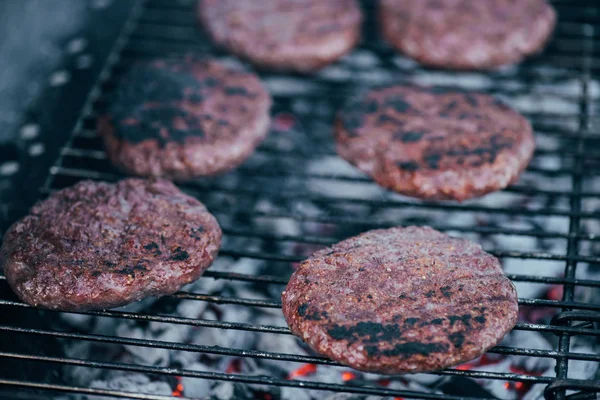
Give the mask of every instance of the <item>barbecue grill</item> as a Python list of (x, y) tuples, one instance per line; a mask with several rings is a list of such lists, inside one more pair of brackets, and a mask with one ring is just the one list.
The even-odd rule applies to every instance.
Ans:
[[(489, 388), (499, 383), (514, 398), (542, 395), (547, 399), (595, 399), (600, 393), (598, 341), (600, 334), (600, 129), (600, 47), (600, 4), (582, 0), (553, 0), (560, 20), (548, 50), (519, 66), (486, 73), (458, 73), (425, 69), (397, 54), (379, 40), (370, 0), (363, 3), (367, 13), (362, 44), (349, 57), (313, 76), (259, 72), (274, 98), (272, 133), (250, 160), (238, 169), (221, 177), (202, 179), (179, 186), (203, 201), (219, 220), (226, 238), (219, 258), (226, 260), (207, 271), (198, 285), (143, 307), (69, 314), (36, 309), (17, 300), (8, 290), (2, 291), (0, 389), (8, 398), (124, 398), (156, 400), (200, 397), (187, 383), (204, 381), (208, 386), (224, 382), (235, 389), (231, 397), (265, 399), (308, 398), (316, 392), (348, 394), (344, 399), (383, 396), (390, 398), (440, 399), (502, 397)], [(253, 309), (282, 322), (279, 296), (294, 266), (314, 250), (370, 228), (424, 223), (455, 235), (473, 238), (502, 260), (509, 278), (518, 285), (522, 318), (512, 333), (544, 339), (545, 347), (518, 340), (494, 348), (481, 360), (416, 378), (375, 376), (341, 368), (336, 362), (312, 354), (300, 345), (286, 350), (265, 349), (261, 344), (292, 339), (285, 324), (262, 323), (266, 319), (237, 319), (230, 309), (253, 315)], [(335, 109), (355, 87), (398, 80), (475, 89), (502, 97), (532, 121), (538, 144), (534, 160), (520, 181), (502, 192), (461, 204), (417, 201), (385, 191), (336, 157), (330, 130)], [(226, 62), (237, 62), (225, 52), (214, 47), (197, 25), (193, 1), (149, 0), (135, 5), (72, 131), (41, 190), (41, 197), (83, 179), (116, 180), (123, 177), (110, 166), (95, 131), (95, 119), (109, 101), (117, 79), (133, 60), (155, 57), (179, 57), (189, 52), (212, 55)], [(80, 384), (72, 376), (89, 374), (98, 379), (106, 374), (144, 374), (150, 384), (170, 385), (170, 394), (127, 386)], [(157, 334), (102, 331), (97, 327), (116, 325), (166, 332), (174, 326), (187, 329), (185, 341)], [(499, 360), (522, 360), (527, 365), (546, 365), (544, 369), (510, 367), (504, 370), (490, 368), (502, 364)], [(215, 345), (215, 335), (253, 339), (240, 345)], [(191, 317), (176, 307), (182, 301), (207, 311)], [(193, 369), (174, 354), (205, 362), (212, 368)], [(158, 351), (171, 360), (140, 362), (140, 356)], [(587, 375), (580, 373), (577, 362), (597, 367)], [(324, 371), (341, 371), (338, 378), (317, 376)], [(295, 395), (283, 394), (282, 388), (296, 388)], [(84, 343), (91, 352), (77, 352)], [(226, 398), (223, 390), (211, 396)], [(261, 293), (258, 298), (243, 293)]]

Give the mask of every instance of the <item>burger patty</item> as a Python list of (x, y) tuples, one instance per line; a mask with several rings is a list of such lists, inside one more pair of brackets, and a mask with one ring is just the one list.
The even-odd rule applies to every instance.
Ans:
[(184, 285), (195, 280), (210, 266), (220, 247), (221, 230), (216, 220), (199, 201), (183, 193), (168, 181), (156, 180), (127, 179), (114, 184), (101, 182), (83, 181), (53, 194), (33, 207), (29, 215), (12, 225), (6, 233), (0, 252), (0, 263), (11, 287), (20, 298), (31, 305), (60, 310), (75, 311), (111, 308), (121, 306), (148, 296), (157, 296), (174, 293)]
[(483, 195), (503, 188), (516, 181), (531, 159), (535, 146), (532, 128), (528, 121), (520, 114), (493, 97), (479, 93), (414, 86), (394, 85), (374, 89), (351, 98), (339, 112), (335, 128), (338, 154), (372, 177), (380, 185), (403, 194), (424, 199), (463, 200)]
[(556, 21), (556, 14), (546, 0), (422, 0), (416, 1), (394, 0), (381, 0), (379, 4), (379, 20), (383, 37), (394, 47), (423, 64), (442, 68), (459, 69), (488, 69), (507, 64), (520, 62), (525, 57), (542, 49), (552, 34)]
[(475, 358), (499, 342), (516, 323), (518, 314), (517, 294), (514, 285), (503, 275), (499, 260), (482, 250), (479, 245), (463, 239), (453, 238), (428, 227), (408, 227), (370, 231), (346, 240), (315, 253), (300, 265), (294, 273), (282, 295), (283, 313), (292, 332), (306, 342), (314, 351), (355, 369), (371, 372), (394, 374), (436, 370), (456, 365)]
[(350, 51), (360, 39), (361, 11), (356, 0), (338, 0), (332, 1), (308, 0), (200, 0), (198, 7), (198, 16), (203, 26), (217, 44), (261, 67), (302, 72), (311, 72), (331, 63)]
[(108, 157), (120, 170), (134, 175), (160, 177), (181, 181), (189, 180), (195, 177), (221, 173), (234, 168), (243, 162), (266, 136), (270, 122), (269, 111), (271, 99), (257, 77), (250, 73), (229, 68), (213, 60), (196, 60), (188, 56), (180, 60), (156, 60), (134, 64), (122, 77), (106, 113), (99, 118), (98, 129), (104, 141)]

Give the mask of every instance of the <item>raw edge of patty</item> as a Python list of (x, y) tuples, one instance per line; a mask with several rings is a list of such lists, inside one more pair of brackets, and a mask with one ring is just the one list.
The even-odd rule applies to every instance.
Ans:
[[(477, 46), (467, 43), (461, 46), (460, 50), (443, 46), (440, 40), (434, 40), (428, 35), (428, 40), (418, 36), (410, 35), (405, 32), (406, 24), (400, 27), (393, 6), (381, 1), (378, 7), (378, 17), (381, 33), (384, 38), (390, 45), (423, 65), (440, 68), (463, 70), (492, 69), (505, 65), (515, 64), (520, 62), (528, 56), (541, 52), (552, 35), (556, 22), (556, 11), (547, 3), (543, 13), (538, 16), (528, 35), (524, 37), (514, 30), (510, 28), (501, 44), (495, 43), (482, 42)], [(417, 25), (415, 22), (411, 22), (411, 26)]]
[[(341, 157), (372, 177), (377, 184), (402, 194), (428, 200), (455, 200), (460, 202), (502, 189), (517, 181), (533, 156), (535, 145), (533, 131), (528, 121), (516, 111), (500, 103), (484, 105), (480, 107), (502, 107), (504, 113), (511, 116), (512, 121), (520, 121), (519, 141), (510, 149), (499, 149), (492, 163), (484, 162), (479, 165), (463, 165), (455, 164), (448, 168), (440, 169), (430, 169), (412, 164), (404, 166), (390, 154), (389, 141), (379, 143), (379, 137), (371, 137), (367, 134), (357, 136), (347, 130), (343, 122), (345, 107), (339, 112), (334, 125), (337, 152)], [(424, 91), (431, 90), (435, 92), (436, 88), (398, 85), (393, 85), (386, 88), (379, 88), (373, 90), (392, 90), (396, 87), (402, 87)], [(354, 111), (354, 118), (368, 118), (369, 109)], [(364, 100), (363, 108), (369, 105), (367, 98), (373, 92), (369, 91), (360, 95)], [(449, 91), (440, 95), (448, 94), (469, 96), (469, 92), (455, 92)], [(407, 146), (415, 144), (413, 139), (399, 138), (400, 142), (407, 141)], [(473, 92), (472, 95), (487, 98), (491, 97)], [(390, 130), (389, 137), (399, 134)], [(401, 100), (401, 106), (405, 108), (407, 103)], [(391, 116), (388, 120), (393, 121), (395, 116)], [(398, 129), (396, 126), (388, 129)]]
[(282, 296), (283, 313), (290, 329), (316, 352), (348, 366), (362, 371), (389, 374), (424, 372), (450, 367), (475, 358), (497, 344), (516, 323), (519, 314), (515, 287), (503, 274), (498, 260), (482, 250), (480, 246), (463, 239), (452, 238), (428, 227), (407, 227), (371, 231), (349, 239), (317, 252), (301, 264), (291, 278)]
[(199, 201), (183, 193), (170, 182), (162, 180), (125, 179), (115, 184), (101, 182), (83, 181), (53, 194), (33, 207), (29, 215), (12, 225), (6, 233), (0, 252), (0, 262), (9, 284), (22, 300), (34, 306), (67, 311), (80, 311), (118, 307), (151, 296), (159, 296), (174, 293), (184, 285), (196, 281), (212, 263), (219, 249), (221, 241), (221, 230), (216, 220)]
[[(242, 58), (261, 68), (302, 73), (309, 73), (317, 71), (333, 63), (350, 52), (358, 43), (361, 37), (362, 16), (356, 25), (334, 33), (326, 34), (317, 39), (275, 48), (263, 48), (259, 46), (251, 46), (229, 37), (225, 28), (218, 32), (213, 28), (213, 21), (206, 9), (210, 6), (208, 1), (199, 1), (197, 12), (201, 24), (214, 42)], [(356, 12), (360, 13), (360, 8), (356, 5)]]
[[(193, 77), (195, 68), (203, 69), (205, 64), (212, 70), (219, 85), (201, 88), (200, 93), (192, 95), (189, 99), (167, 100), (157, 99), (158, 104), (168, 110), (187, 109), (189, 115), (198, 119), (194, 123), (200, 126), (188, 126), (185, 130), (206, 131), (200, 136), (191, 134), (177, 140), (156, 138), (149, 134), (146, 139), (133, 141), (116, 133), (114, 129), (137, 129), (129, 126), (117, 126), (113, 115), (108, 112), (98, 118), (98, 131), (103, 139), (108, 159), (122, 172), (143, 177), (159, 177), (179, 181), (185, 181), (198, 177), (215, 175), (234, 169), (245, 161), (266, 136), (269, 128), (271, 99), (257, 77), (250, 73), (231, 69), (213, 60), (199, 59), (187, 56), (181, 60), (155, 60), (133, 66), (130, 75), (135, 75), (135, 68), (153, 68), (157, 65), (165, 64), (160, 68), (168, 69), (175, 65), (182, 70), (188, 68), (192, 71), (181, 71)], [(227, 107), (227, 104), (206, 105), (202, 103), (218, 92), (221, 96), (229, 89), (227, 80), (229, 74), (239, 81), (243, 81), (242, 87), (255, 97), (241, 100), (242, 105), (253, 110), (250, 118), (245, 117), (240, 125), (241, 114), (234, 110), (224, 114), (217, 107)], [(158, 121), (167, 126), (167, 132), (175, 130), (176, 118), (171, 121)], [(142, 90), (144, 82), (129, 82), (121, 80), (120, 85), (126, 87), (130, 84), (142, 86)], [(219, 135), (220, 128), (234, 130), (226, 135)], [(157, 81), (164, 85), (169, 85), (168, 79), (177, 79), (177, 71), (172, 78), (167, 78), (166, 82)], [(193, 95), (205, 99), (200, 101), (201, 112)], [(164, 87), (166, 93), (172, 92), (174, 87)], [(223, 127), (217, 126), (217, 122), (230, 124)], [(140, 120), (140, 124), (156, 122)], [(138, 109), (146, 110), (142, 104)], [(210, 119), (211, 113), (215, 113), (214, 118)], [(238, 89), (233, 82), (232, 89)], [(220, 120), (216, 115), (217, 111), (221, 116)], [(191, 90), (184, 86), (181, 90)], [(227, 94), (227, 96), (235, 96), (238, 94)], [(140, 136), (144, 128), (140, 127)]]

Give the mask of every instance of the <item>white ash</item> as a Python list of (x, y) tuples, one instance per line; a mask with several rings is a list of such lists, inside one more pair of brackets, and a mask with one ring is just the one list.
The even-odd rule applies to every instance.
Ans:
[(359, 49), (354, 51), (345, 57), (342, 61), (347, 65), (362, 69), (370, 69), (380, 64), (379, 58), (371, 51), (363, 49)]
[[(600, 367), (599, 363), (594, 361), (574, 360), (568, 360), (568, 377), (572, 379), (593, 380), (597, 378)], [(582, 353), (592, 355), (598, 355), (600, 351), (600, 345), (596, 343), (589, 343), (579, 337), (572, 337), (571, 342), (570, 351), (574, 353)]]
[(452, 73), (432, 71), (424, 74), (419, 74), (414, 77), (413, 81), (419, 84), (429, 86), (458, 86), (469, 89), (476, 90), (484, 90), (492, 85), (492, 80), (488, 75), (481, 73), (463, 73), (459, 75)]
[(352, 71), (342, 66), (336, 65), (335, 64), (329, 66), (318, 72), (318, 77), (325, 80), (334, 81), (346, 81), (352, 77)]
[(296, 95), (308, 94), (317, 92), (322, 88), (316, 83), (306, 79), (277, 76), (264, 78), (263, 83), (267, 88), (272, 96), (283, 95), (298, 94)]
[(393, 84), (397, 83), (397, 75), (388, 69), (382, 68), (371, 68), (373, 69), (357, 71), (353, 74), (353, 79), (357, 79), (362, 84), (367, 86), (383, 84)]
[(418, 68), (419, 64), (414, 60), (400, 55), (395, 55), (392, 59), (392, 63), (396, 65), (399, 69), (406, 70), (414, 69)]
[(313, 400), (313, 398), (309, 392), (305, 389), (302, 388), (290, 387), (285, 386), (281, 388), (281, 400)]
[[(114, 371), (109, 374), (111, 376), (106, 380), (96, 380), (91, 382), (90, 387), (98, 389), (107, 389), (121, 391), (158, 395), (170, 395), (172, 391), (171, 387), (166, 382), (156, 381), (151, 381), (149, 377), (143, 374)], [(86, 395), (77, 395), (74, 399), (81, 400), (112, 400), (113, 397)]]
[[(189, 397), (200, 398), (204, 398), (209, 396), (214, 382), (209, 380), (189, 377), (185, 376), (181, 378), (181, 382), (184, 388), (184, 395)], [(211, 368), (202, 363), (194, 362), (186, 366), (187, 370), (203, 372), (216, 372)]]
[[(249, 331), (240, 331), (233, 329), (222, 329), (206, 327), (200, 327), (194, 329), (193, 335), (190, 339), (192, 343), (207, 346), (217, 346), (240, 349), (251, 348), (254, 343), (256, 334)], [(228, 305), (223, 307), (217, 306), (223, 313), (222, 320), (230, 322), (245, 323), (250, 323), (252, 314), (247, 307)], [(217, 320), (217, 315), (211, 310), (207, 310), (202, 317), (207, 320)], [(205, 355), (210, 358), (218, 358), (222, 356), (211, 354)]]

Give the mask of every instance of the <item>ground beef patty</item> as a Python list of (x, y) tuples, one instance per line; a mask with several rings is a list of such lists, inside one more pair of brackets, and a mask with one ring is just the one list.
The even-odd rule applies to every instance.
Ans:
[(198, 13), (200, 21), (216, 43), (227, 48), (234, 53), (262, 67), (308, 72), (318, 69), (334, 61), (349, 52), (359, 40), (362, 15), (356, 0), (337, 0), (333, 1), (307, 0), (200, 0), (198, 8)]
[(555, 26), (556, 15), (552, 7), (544, 0), (421, 0), (417, 1), (395, 0), (380, 0), (379, 5), (379, 17), (382, 34), (389, 43), (409, 56), (426, 65), (444, 68), (463, 69), (486, 69), (521, 61), (524, 57), (540, 50), (548, 40)]
[(423, 88), (397, 85), (375, 89), (350, 99), (338, 115), (335, 130), (338, 152), (342, 157), (373, 177), (378, 184), (406, 195), (427, 199), (463, 200), (482, 195), (503, 188), (516, 181), (531, 159), (535, 145), (531, 126), (523, 116), (492, 97), (483, 94), (452, 91), (439, 88)]
[(408, 227), (371, 231), (349, 239), (315, 253), (297, 268), (282, 295), (283, 313), (292, 332), (301, 338), (315, 351), (353, 368), (364, 371), (392, 374), (435, 370), (452, 366), (475, 358), (496, 344), (516, 324), (518, 311), (516, 290), (513, 285), (503, 274), (498, 260), (482, 250), (479, 245), (463, 239), (452, 238), (429, 227)]
[(123, 171), (136, 175), (163, 177), (176, 180), (186, 180), (199, 176), (215, 174), (229, 170), (241, 164), (265, 137), (268, 130), (271, 99), (255, 75), (226, 67), (214, 61), (200, 61), (187, 58), (181, 60), (158, 60), (135, 64), (122, 78), (106, 114), (99, 119), (98, 128), (104, 140), (107, 153), (112, 162)]
[(145, 297), (174, 293), (182, 286), (195, 280), (210, 266), (220, 247), (221, 231), (216, 220), (199, 201), (181, 192), (171, 182), (159, 180), (126, 179), (115, 184), (85, 181), (57, 192), (33, 207), (29, 215), (14, 224), (6, 234), (0, 252), (0, 263), (10, 285), (20, 298), (31, 305), (60, 310), (75, 311), (118, 307)]

